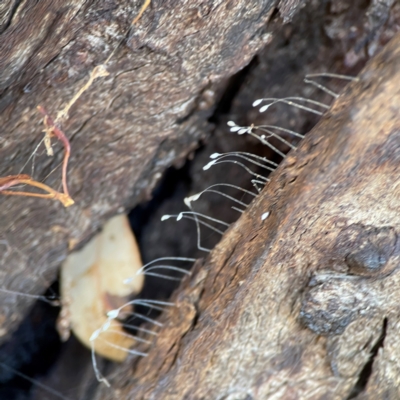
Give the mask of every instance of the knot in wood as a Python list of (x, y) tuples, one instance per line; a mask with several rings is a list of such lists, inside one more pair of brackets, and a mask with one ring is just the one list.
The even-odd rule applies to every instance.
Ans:
[(362, 314), (365, 310), (369, 310), (376, 307), (375, 300), (375, 292), (366, 281), (359, 278), (343, 275), (327, 274), (323, 274), (313, 278), (310, 283), (305, 295), (304, 295), (299, 316), (302, 323), (315, 333), (319, 335), (329, 336), (342, 334), (346, 328), (358, 314)]
[(349, 272), (359, 275), (366, 276), (379, 276), (386, 275), (393, 271), (395, 266), (393, 264), (390, 268), (386, 268), (390, 257), (395, 252), (396, 239), (396, 235), (393, 229), (385, 227), (367, 230), (360, 233), (354, 245), (355, 248), (348, 253), (345, 258), (345, 262), (349, 268)]
[(367, 226), (360, 224), (354, 224), (347, 227), (339, 233), (335, 244), (333, 250), (332, 258), (338, 263), (344, 266), (344, 268), (349, 274), (367, 277), (381, 278), (389, 274), (398, 267), (398, 262), (393, 262), (393, 256), (400, 252), (399, 246), (396, 233), (393, 227), (381, 227)]

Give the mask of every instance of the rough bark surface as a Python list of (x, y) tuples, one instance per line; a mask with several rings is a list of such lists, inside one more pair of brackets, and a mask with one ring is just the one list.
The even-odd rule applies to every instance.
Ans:
[[(164, 169), (190, 152), (204, 134), (201, 128), (210, 114), (217, 98), (216, 90), (220, 82), (245, 66), (270, 36), (263, 30), (277, 2), (272, 0), (238, 2), (234, 1), (154, 1), (107, 66), (110, 76), (97, 80), (76, 103), (63, 127), (73, 146), (68, 177), (70, 190), (76, 204), (66, 210), (58, 203), (43, 200), (0, 196), (1, 223), (0, 230), (0, 279), (4, 288), (30, 294), (41, 293), (55, 277), (56, 269), (70, 248), (84, 241), (111, 215), (147, 197)], [(94, 66), (103, 63), (127, 32), (130, 22), (143, 2), (112, 1), (90, 2), (80, 0), (35, 2), (25, 0), (3, 2), (0, 6), (0, 118), (2, 129), (0, 136), (0, 177), (19, 173), (43, 136), (43, 123), (35, 107), (42, 105), (54, 117), (84, 84)], [(60, 146), (55, 145), (55, 158), (46, 157), (42, 148), (23, 171), (30, 173), (34, 161), (34, 178), (58, 189), (59, 169), (49, 175), (60, 163), (63, 153)], [(10, 325), (21, 319), (31, 299), (3, 293), (0, 297), (1, 333), (5, 336)]]
[[(174, 297), (176, 307), (163, 317), (165, 324), (147, 358), (135, 359), (133, 376), (131, 360), (117, 370), (112, 390), (101, 388), (96, 398), (173, 399), (300, 399), (400, 398), (400, 348), (398, 333), (400, 322), (398, 310), (400, 283), (400, 121), (400, 36), (398, 36), (360, 73), (358, 82), (352, 82), (294, 153), (290, 153), (271, 177), (271, 182), (246, 212), (230, 229), (205, 262), (199, 262), (191, 278), (184, 282)], [(268, 218), (262, 219), (264, 212), (269, 212)]]
[[(196, 155), (190, 171), (190, 186), (163, 204), (144, 226), (141, 244), (144, 260), (149, 261), (159, 256), (172, 255), (194, 257), (196, 250), (192, 224), (179, 223), (179, 233), (171, 235), (171, 225), (159, 222), (161, 214), (182, 211), (182, 197), (198, 192), (211, 184), (228, 180), (244, 187), (249, 178), (234, 169), (214, 170), (207, 175), (202, 169), (210, 153), (235, 150), (260, 151), (252, 142), (227, 134), (226, 121), (232, 119), (241, 124), (273, 124), (306, 133), (315, 122), (312, 116), (291, 108), (260, 114), (250, 106), (256, 98), (301, 95), (325, 102), (328, 96), (304, 86), (302, 79), (308, 73), (323, 71), (353, 74), (400, 28), (400, 3), (393, 0), (377, 1), (332, 2), (285, 0), (279, 2), (193, 1), (153, 1), (151, 6), (107, 67), (112, 75), (96, 82), (74, 106), (63, 128), (71, 139), (73, 152), (69, 177), (72, 194), (77, 202), (73, 209), (63, 210), (58, 204), (39, 200), (0, 197), (0, 247), (1, 287), (29, 294), (41, 293), (50, 284), (69, 246), (85, 241), (111, 214), (134, 205), (149, 194), (165, 167), (181, 159), (196, 146), (199, 139), (214, 133), (204, 153)], [(43, 125), (35, 109), (38, 104), (46, 107), (53, 117), (85, 83), (92, 68), (104, 61), (123, 36), (133, 15), (140, 9), (141, 1), (126, 2), (46, 1), (37, 2), (7, 0), (0, 3), (0, 102), (2, 129), (0, 136), (0, 176), (19, 172), (42, 138)], [(34, 309), (11, 339), (0, 348), (0, 363), (16, 369), (27, 363), (33, 366), (32, 376), (39, 377), (41, 361), (56, 333), (52, 327), (55, 318)], [(69, 398), (90, 399), (92, 370), (88, 354), (75, 342), (69, 342), (50, 375), (40, 380)], [(0, 292), (2, 340), (24, 313), (33, 300)], [(59, 170), (46, 177), (61, 162), (62, 148), (55, 144), (56, 156), (52, 159), (46, 156), (42, 147), (36, 155), (34, 177), (53, 185), (59, 184)], [(215, 199), (204, 198), (198, 205), (200, 211), (231, 222), (230, 205)], [(253, 60), (249, 66), (226, 85), (226, 78), (248, 63), (254, 53), (266, 42), (270, 43)], [(59, 398), (36, 386), (36, 398), (41, 400)], [(117, 371), (122, 379), (131, 380), (132, 372), (129, 363)], [(0, 381), (11, 378), (13, 371), (1, 368)], [(175, 335), (168, 336), (172, 346), (179, 341), (179, 324)], [(217, 111), (212, 117), (212, 124), (206, 121), (217, 101)], [(194, 313), (190, 311), (184, 318), (190, 326)], [(0, 397), (11, 398), (1, 385)], [(156, 294), (162, 297), (169, 291), (163, 287)], [(31, 159), (23, 172), (31, 173)], [(152, 298), (155, 294), (146, 292), (141, 295)], [(371, 353), (381, 345), (378, 339)], [(262, 155), (271, 156), (268, 151), (261, 150)], [(258, 214), (253, 214), (254, 222), (256, 227)]]

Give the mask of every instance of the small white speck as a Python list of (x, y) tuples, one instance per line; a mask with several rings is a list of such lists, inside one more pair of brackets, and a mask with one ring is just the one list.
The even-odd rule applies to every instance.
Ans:
[(269, 211), (264, 213), (263, 213), (261, 217), (262, 222), (263, 221), (268, 218), (268, 217), (270, 213)]

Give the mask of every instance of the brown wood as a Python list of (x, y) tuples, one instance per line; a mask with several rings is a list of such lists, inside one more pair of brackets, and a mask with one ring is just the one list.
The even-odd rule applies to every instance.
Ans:
[[(400, 398), (400, 344), (398, 340), (400, 283), (400, 86), (400, 38), (398, 34), (361, 73), (357, 82), (352, 82), (318, 124), (307, 136), (296, 151), (290, 153), (272, 176), (272, 180), (244, 214), (230, 229), (203, 264), (199, 262), (191, 278), (185, 281), (174, 297), (177, 306), (162, 318), (165, 324), (147, 357), (129, 361), (117, 370), (112, 390), (99, 388), (97, 399), (295, 399)], [(261, 216), (268, 211), (270, 216), (263, 221)]]
[[(62, 118), (62, 129), (71, 142), (71, 155), (68, 167), (68, 187), (75, 204), (67, 209), (53, 200), (0, 195), (0, 287), (28, 294), (42, 293), (56, 277), (57, 269), (69, 250), (89, 239), (108, 217), (147, 198), (166, 167), (185, 158), (207, 134), (204, 129), (218, 99), (220, 83), (245, 66), (270, 37), (259, 30), (268, 22), (277, 0), (264, 0), (215, 2), (199, 0), (153, 1), (106, 66), (110, 75), (96, 79), (70, 109), (68, 118)], [(48, 157), (42, 146), (35, 159), (35, 171), (31, 170), (32, 160), (23, 168), (43, 136), (43, 119), (36, 107), (43, 106), (53, 120), (86, 82), (93, 67), (103, 64), (124, 37), (134, 16), (140, 11), (143, 1), (120, 1), (44, 0), (39, 2), (10, 0), (0, 3), (0, 177), (26, 173), (57, 191), (61, 190), (62, 145), (54, 143), (55, 157)], [(1, 336), (21, 319), (32, 302), (31, 298), (0, 293)], [(213, 37), (212, 44), (206, 40)]]
[[(107, 218), (149, 196), (162, 171), (172, 163), (180, 163), (197, 144), (198, 139), (208, 136), (213, 127), (206, 120), (212, 113), (229, 76), (243, 67), (264, 44), (271, 41), (239, 79), (247, 77), (238, 94), (233, 97), (231, 82), (224, 97), (231, 94), (232, 107), (226, 117), (238, 121), (284, 125), (289, 121), (294, 131), (311, 125), (312, 118), (295, 111), (260, 115), (250, 104), (255, 98), (302, 93), (301, 83), (305, 73), (323, 71), (354, 73), (398, 28), (400, 8), (393, 0), (375, 1), (368, 5), (365, 1), (321, 3), (296, 0), (280, 1), (154, 1), (107, 66), (111, 75), (96, 80), (75, 104), (61, 127), (71, 141), (72, 155), (67, 179), (76, 204), (67, 210), (52, 200), (0, 197), (0, 286), (27, 294), (41, 293), (55, 277), (57, 268), (69, 249), (82, 245)], [(55, 158), (47, 157), (42, 146), (35, 159), (35, 172), (31, 171), (32, 161), (21, 171), (43, 135), (43, 119), (35, 109), (39, 104), (45, 108), (51, 118), (57, 118), (59, 112), (86, 83), (94, 66), (102, 64), (122, 38), (134, 16), (138, 14), (142, 1), (55, 1), (5, 0), (0, 6), (0, 178), (27, 172), (61, 193), (61, 166), (64, 155), (61, 144), (54, 143)], [(201, 283), (195, 285), (188, 304), (174, 310), (181, 319), (165, 317), (171, 332), (159, 340), (165, 344), (154, 365), (170, 365), (174, 372), (174, 344), (180, 346), (193, 335), (191, 327), (199, 315), (203, 327), (208, 323), (201, 318), (204, 304)], [(48, 385), (70, 394), (69, 389), (78, 385), (76, 372), (89, 362), (79, 349), (71, 355), (71, 346), (63, 349), (70, 362), (60, 358)], [(33, 299), (0, 292), (0, 335), (2, 341), (25, 314)], [(16, 369), (29, 359), (20, 342), (22, 336), (14, 335), (12, 343), (7, 343), (0, 355), (1, 361)], [(213, 139), (215, 151), (244, 149), (226, 131), (226, 121), (223, 115)], [(153, 234), (151, 244), (146, 243), (145, 251), (150, 252), (156, 247), (161, 256), (169, 255), (168, 243), (163, 243)], [(158, 382), (157, 370), (149, 363), (142, 393)], [(235, 293), (234, 278), (222, 269), (217, 283)], [(225, 218), (225, 204), (201, 203), (204, 212), (214, 211), (218, 217)], [(305, 306), (302, 319), (317, 332), (323, 333), (319, 324), (313, 324), (312, 311)], [(117, 371), (121, 379), (136, 382), (129, 363)], [(382, 233), (377, 241), (390, 249), (394, 240), (391, 230)], [(275, 349), (283, 364), (298, 353), (279, 347)], [(181, 247), (193, 258), (195, 248), (187, 246), (192, 230), (191, 225)], [(360, 271), (360, 254), (347, 259), (351, 269)], [(197, 182), (197, 192), (207, 186), (201, 173), (193, 176)], [(213, 305), (215, 310), (230, 306), (223, 295), (220, 306), (216, 295)], [(362, 230), (357, 229), (340, 237), (339, 245)], [(168, 229), (156, 227), (158, 238), (169, 235)], [(210, 184), (227, 178), (227, 172), (221, 171)], [(258, 227), (259, 214), (253, 213), (251, 225)], [(82, 373), (78, 380), (90, 385), (90, 380)], [(118, 391), (100, 395), (122, 398)], [(282, 24), (282, 20), (290, 20), (296, 12), (296, 19), (290, 24)], [(380, 347), (381, 341), (377, 339), (371, 351)], [(38, 393), (36, 398), (43, 400), (48, 394)], [(366, 240), (375, 242), (372, 231)], [(206, 386), (199, 384), (209, 399)], [(37, 313), (30, 316), (38, 324)], [(332, 324), (334, 332), (340, 332), (340, 328)], [(194, 161), (202, 166), (201, 156)], [(70, 397), (78, 398), (78, 389)], [(203, 345), (205, 355), (211, 351)], [(58, 170), (46, 177), (58, 165)], [(207, 288), (213, 284), (207, 279)]]

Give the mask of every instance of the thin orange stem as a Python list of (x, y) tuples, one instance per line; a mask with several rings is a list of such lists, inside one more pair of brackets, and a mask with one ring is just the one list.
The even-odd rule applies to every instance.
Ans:
[(30, 176), (25, 174), (22, 174), (18, 175), (13, 175), (0, 178), (0, 192), (11, 187), (21, 183), (21, 179), (30, 179)]
[(20, 183), (24, 183), (41, 189), (47, 192), (53, 197), (50, 198), (54, 198), (58, 200), (66, 207), (70, 206), (70, 205), (74, 204), (74, 200), (70, 197), (68, 193), (61, 193), (42, 183), (32, 180), (21, 180)]
[(146, 10), (149, 6), (151, 2), (151, 0), (145, 0), (145, 1), (142, 6), (138, 14), (133, 20), (131, 24), (132, 25), (134, 25), (142, 16)]
[(23, 196), (32, 197), (36, 197), (48, 199), (53, 199), (56, 197), (52, 194), (33, 193), (31, 192), (23, 192), (7, 190), (5, 190), (0, 193), (7, 195)]
[[(31, 177), (27, 175), (14, 175), (16, 176), (11, 176), (0, 178), (0, 184), (3, 183), (0, 187), (0, 194), (11, 195), (24, 196), (44, 198), (52, 199), (56, 199), (62, 203), (66, 208), (74, 203), (73, 199), (67, 194), (58, 192), (48, 186), (44, 184), (31, 179)], [(14, 186), (19, 184), (23, 184), (38, 188), (48, 193), (46, 194), (27, 192), (15, 191), (7, 190)]]
[(71, 151), (70, 142), (66, 136), (59, 127), (55, 124), (53, 120), (42, 106), (38, 106), (37, 108), (42, 115), (44, 115), (44, 123), (47, 129), (51, 131), (55, 135), (59, 141), (61, 141), (64, 147), (64, 156), (62, 170), (62, 178), (63, 192), (69, 197), (70, 197), (67, 184), (67, 173), (68, 163)]

